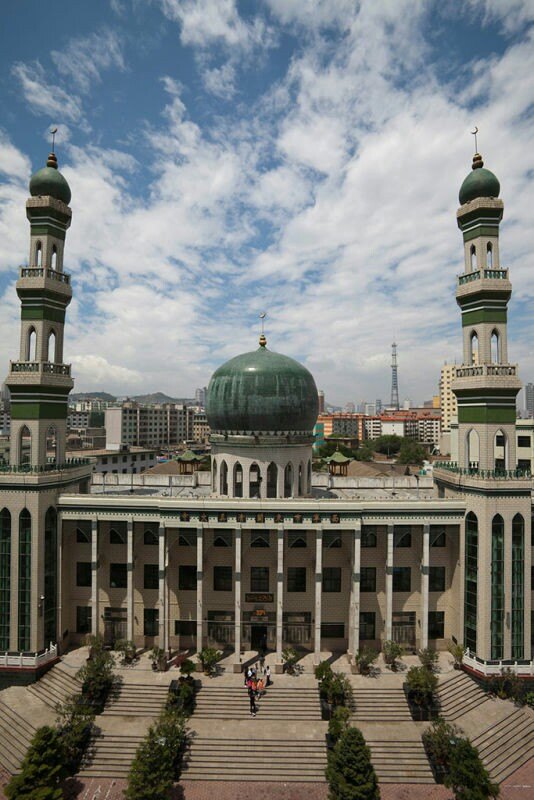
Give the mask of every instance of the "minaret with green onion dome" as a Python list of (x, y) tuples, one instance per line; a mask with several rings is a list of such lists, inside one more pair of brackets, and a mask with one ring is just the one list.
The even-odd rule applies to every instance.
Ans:
[(10, 461), (12, 466), (30, 466), (34, 468), (44, 468), (65, 462), (66, 423), (68, 395), (73, 385), (69, 364), (64, 363), (63, 354), (65, 314), (72, 297), (70, 277), (64, 270), (64, 249), (66, 233), (70, 225), (72, 213), (69, 205), (71, 193), (68, 183), (59, 170), (55, 153), (51, 152), (44, 167), (31, 176), (29, 187), (31, 196), (26, 203), (26, 211), (30, 226), (30, 249), (28, 266), (21, 267), (16, 287), (21, 303), (21, 331), (19, 360), (11, 362), (9, 375), (6, 382), (11, 394), (12, 419)]

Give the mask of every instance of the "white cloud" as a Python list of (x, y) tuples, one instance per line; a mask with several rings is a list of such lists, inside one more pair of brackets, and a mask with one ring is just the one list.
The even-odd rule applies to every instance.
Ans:
[(204, 47), (217, 43), (246, 50), (258, 45), (266, 46), (271, 38), (271, 33), (263, 20), (256, 16), (252, 22), (245, 21), (239, 14), (235, 0), (159, 0), (164, 14), (170, 19), (179, 23), (181, 28), (180, 38), (183, 44)]
[(4, 130), (0, 129), (0, 172), (12, 179), (20, 181), (24, 181), (28, 180), (31, 170), (31, 166), (29, 158), (13, 145)]
[(113, 67), (122, 71), (126, 68), (123, 51), (123, 44), (117, 32), (104, 28), (85, 37), (75, 37), (63, 49), (51, 51), (51, 58), (60, 74), (65, 77), (82, 92), (88, 92), (95, 83), (100, 83), (102, 79), (102, 72)]
[(19, 83), (22, 93), (32, 112), (37, 115), (46, 114), (52, 119), (61, 118), (74, 123), (79, 123), (82, 118), (82, 110), (79, 98), (74, 95), (68, 93), (47, 79), (45, 72), (38, 60), (30, 64), (18, 62), (12, 67), (12, 73)]
[(235, 84), (236, 74), (235, 67), (229, 62), (220, 67), (211, 69), (205, 69), (203, 73), (203, 80), (206, 90), (212, 94), (221, 98), (230, 99), (235, 95)]

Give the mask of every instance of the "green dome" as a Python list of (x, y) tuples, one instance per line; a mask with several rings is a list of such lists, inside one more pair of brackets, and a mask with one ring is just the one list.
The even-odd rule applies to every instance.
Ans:
[(48, 158), (46, 166), (38, 171), (31, 177), (29, 185), (30, 194), (33, 196), (51, 196), (69, 206), (71, 198), (71, 190), (65, 178), (59, 171), (57, 167), (57, 160), (55, 154), (51, 153)]
[(263, 345), (257, 350), (234, 357), (216, 370), (209, 383), (206, 400), (206, 409), (209, 426), (213, 432), (312, 432), (318, 413), (318, 392), (313, 376), (306, 368), (291, 358), (271, 351)]
[(500, 184), (496, 176), (490, 171), (484, 168), (482, 159), (479, 154), (475, 154), (471, 173), (465, 178), (460, 189), (459, 196), (460, 205), (470, 202), (476, 198), (485, 197), (498, 198), (500, 191)]

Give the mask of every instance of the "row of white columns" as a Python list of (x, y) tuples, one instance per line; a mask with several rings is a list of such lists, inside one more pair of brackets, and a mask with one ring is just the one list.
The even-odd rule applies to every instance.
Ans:
[[(359, 645), (361, 550), (361, 523), (357, 522), (353, 531), (352, 552), (352, 575), (350, 595), (348, 645), (349, 653), (356, 653)], [(167, 650), (169, 646), (169, 592), (167, 579), (168, 559), (165, 527), (160, 526), (158, 541), (159, 590), (158, 594), (160, 647)], [(280, 525), (277, 530), (276, 619), (276, 660), (281, 661), (283, 641), (284, 528)], [(430, 526), (425, 524), (423, 530), (423, 542), (421, 568), (421, 648), (428, 647), (428, 638)], [(317, 660), (321, 653), (323, 531), (316, 528), (314, 653)], [(235, 651), (238, 660), (241, 650), (241, 635), (242, 613), (241, 599), (242, 563), (242, 528), (238, 526), (234, 529), (235, 537)], [(394, 525), (388, 525), (387, 535), (386, 582), (386, 639), (392, 639), (393, 578), (394, 556)], [(127, 522), (127, 639), (134, 640), (133, 531), (133, 521)], [(98, 523), (93, 520), (91, 546), (92, 581), (91, 588), (92, 626), (93, 633), (99, 630), (98, 557)], [(203, 528), (198, 527), (197, 535), (197, 648), (202, 649), (203, 633)]]

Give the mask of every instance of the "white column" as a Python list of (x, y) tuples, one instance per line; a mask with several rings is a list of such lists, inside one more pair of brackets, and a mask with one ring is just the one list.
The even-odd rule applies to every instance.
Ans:
[(321, 624), (322, 602), (322, 528), (316, 529), (316, 548), (315, 571), (315, 617), (314, 650), (314, 658), (316, 663), (320, 661), (321, 645)]
[(392, 640), (392, 617), (393, 595), (393, 570), (394, 560), (393, 556), (394, 550), (394, 525), (387, 525), (387, 550), (386, 573), (386, 640)]
[(361, 521), (357, 521), (355, 527), (353, 534), (353, 562), (349, 620), (350, 627), (349, 632), (349, 653), (355, 655), (359, 650), (359, 629), (360, 607), (361, 556)]
[(200, 526), (197, 530), (197, 652), (201, 652), (203, 645), (203, 530)]
[[(63, 545), (63, 522), (60, 514), (58, 512), (56, 521), (57, 527), (57, 537), (56, 541), (57, 547), (57, 581), (55, 603), (57, 607), (56, 624), (56, 640), (54, 643), (58, 645), (58, 654), (62, 652), (63, 613), (62, 608), (63, 587), (62, 572), (63, 559), (62, 557)], [(45, 643), (45, 647), (49, 647), (50, 643)]]
[(91, 526), (91, 597), (92, 619), (91, 631), (93, 635), (98, 635), (99, 631), (99, 607), (98, 584), (98, 522), (92, 519)]
[(241, 527), (237, 526), (235, 530), (235, 606), (234, 621), (235, 631), (234, 635), (235, 643), (235, 663), (240, 665), (241, 659), (241, 578), (242, 534)]
[(159, 647), (166, 651), (168, 646), (167, 626), (165, 597), (166, 593), (166, 531), (164, 526), (160, 525), (159, 530), (159, 591), (158, 595), (159, 617)]
[(421, 646), (422, 650), (428, 647), (428, 623), (429, 601), (429, 584), (430, 550), (430, 525), (426, 522), (423, 527), (423, 541), (421, 571)]
[(283, 621), (283, 573), (284, 567), (283, 563), (284, 549), (284, 527), (280, 526), (277, 532), (277, 584), (276, 607), (276, 662), (281, 664), (282, 659)]
[(127, 524), (127, 639), (132, 642), (134, 638), (134, 589), (133, 572), (134, 568), (133, 557), (133, 521), (128, 519)]

